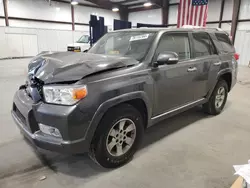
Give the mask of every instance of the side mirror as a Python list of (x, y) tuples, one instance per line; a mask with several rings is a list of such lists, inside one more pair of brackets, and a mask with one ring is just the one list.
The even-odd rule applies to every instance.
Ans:
[(170, 52), (166, 51), (161, 53), (160, 53), (157, 58), (157, 61), (154, 63), (153, 64), (154, 67), (158, 67), (160, 65), (168, 64), (168, 65), (172, 64), (176, 64), (179, 60), (178, 54), (174, 52)]

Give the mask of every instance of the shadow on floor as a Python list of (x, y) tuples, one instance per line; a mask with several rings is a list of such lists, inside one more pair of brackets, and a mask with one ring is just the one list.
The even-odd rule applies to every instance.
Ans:
[[(54, 153), (48, 151), (40, 150), (35, 150), (38, 156), (45, 166), (47, 166), (56, 173), (58, 172), (69, 175), (83, 178), (87, 178), (102, 173), (106, 172), (111, 171), (103, 168), (96, 164), (89, 158), (87, 154), (71, 156)], [(201, 119), (208, 118), (209, 116), (203, 113), (201, 107), (196, 107), (188, 111), (187, 111), (163, 121), (152, 127), (146, 130), (143, 143), (141, 149), (146, 147), (175, 132)]]
[(209, 116), (202, 111), (201, 107), (196, 107), (187, 111), (177, 115), (169, 118), (151, 127), (146, 130), (144, 140), (142, 144), (142, 148), (149, 146), (149, 145), (154, 143), (171, 134), (185, 127), (190, 125), (195, 122), (201, 119), (203, 119), (209, 117)]

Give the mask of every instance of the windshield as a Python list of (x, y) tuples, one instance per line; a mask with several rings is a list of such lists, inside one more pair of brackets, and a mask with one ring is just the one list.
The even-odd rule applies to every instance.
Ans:
[(80, 38), (77, 42), (78, 43), (88, 43), (89, 41), (89, 36), (88, 35), (84, 35), (81, 37)]
[(108, 33), (101, 38), (89, 51), (90, 53), (101, 54), (120, 56), (127, 56), (135, 58), (137, 60), (141, 60), (145, 56), (149, 49), (155, 35), (155, 32), (151, 32), (125, 31), (119, 31), (121, 32)]

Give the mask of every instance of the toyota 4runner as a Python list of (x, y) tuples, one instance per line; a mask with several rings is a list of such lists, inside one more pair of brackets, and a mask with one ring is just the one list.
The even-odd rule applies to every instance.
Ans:
[(35, 145), (44, 149), (75, 154), (78, 153), (89, 152), (91, 157), (103, 167), (112, 168), (120, 166), (130, 160), (138, 148), (143, 136), (144, 130), (162, 120), (198, 105), (203, 105), (205, 112), (214, 115), (220, 114), (225, 105), (228, 93), (236, 83), (237, 71), (237, 61), (239, 57), (226, 33), (217, 29), (158, 29), (147, 29), (135, 29), (123, 30), (107, 33), (86, 53), (77, 53), (69, 52), (45, 54), (33, 58), (28, 67), (29, 72), (26, 84), (21, 86), (14, 96), (12, 114), (13, 118), (23, 134)]

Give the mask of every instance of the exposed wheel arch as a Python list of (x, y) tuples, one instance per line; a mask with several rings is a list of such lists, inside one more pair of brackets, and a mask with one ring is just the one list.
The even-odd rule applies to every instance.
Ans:
[(232, 83), (232, 73), (230, 72), (226, 72), (228, 73), (225, 73), (221, 75), (220, 74), (219, 80), (223, 79), (224, 80), (225, 80), (228, 86), (228, 91), (230, 91)]
[(144, 123), (144, 128), (146, 129), (148, 125), (148, 112), (147, 107), (145, 103), (142, 99), (137, 98), (137, 99), (130, 100), (125, 102), (126, 103), (127, 103), (133, 106), (134, 107), (142, 114)]
[(106, 113), (111, 109), (117, 106), (125, 103), (126, 104), (130, 104), (140, 112), (141, 112), (143, 117), (144, 123), (144, 128), (146, 128), (148, 124), (150, 115), (152, 111), (152, 107), (151, 109), (150, 106), (148, 98), (144, 92), (140, 91), (136, 92), (130, 93), (128, 93), (111, 99), (107, 101), (100, 105), (91, 121), (85, 136), (88, 143), (91, 144), (93, 138), (99, 124)]

